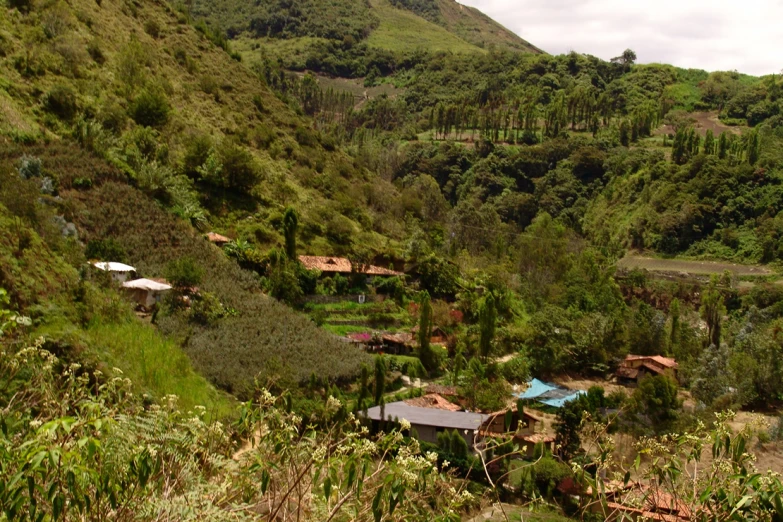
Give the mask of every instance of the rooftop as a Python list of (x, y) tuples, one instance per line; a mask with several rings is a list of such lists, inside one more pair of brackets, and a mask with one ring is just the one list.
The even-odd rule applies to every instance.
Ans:
[(385, 418), (381, 419), (381, 407), (377, 406), (367, 409), (367, 418), (374, 420), (400, 420), (405, 419), (413, 425), (431, 426), (450, 429), (469, 430), (478, 430), (486, 416), (478, 413), (449, 411), (440, 409), (412, 406), (402, 401), (385, 404)]
[(217, 233), (213, 232), (208, 232), (205, 236), (208, 241), (215, 243), (227, 243), (231, 241), (231, 239), (227, 237)]
[(627, 355), (625, 361), (632, 361), (647, 360), (652, 361), (658, 364), (667, 368), (677, 368), (678, 364), (675, 359), (671, 358), (664, 357), (659, 355), (650, 356), (632, 355)]
[(302, 255), (298, 257), (300, 262), (309, 270), (319, 270), (323, 272), (329, 272), (348, 273), (355, 272), (369, 275), (396, 276), (402, 275), (403, 273), (372, 265), (357, 264), (354, 271), (351, 261), (347, 258), (323, 256), (306, 256)]
[(420, 397), (404, 400), (405, 403), (411, 406), (444, 410), (451, 411), (460, 411), (462, 408), (458, 405), (452, 403), (436, 393), (431, 393)]
[(119, 262), (113, 262), (95, 261), (90, 264), (101, 270), (112, 272), (130, 272), (137, 270), (133, 267)]
[(150, 291), (165, 291), (170, 290), (172, 286), (164, 282), (142, 278), (122, 283), (122, 288), (138, 289)]

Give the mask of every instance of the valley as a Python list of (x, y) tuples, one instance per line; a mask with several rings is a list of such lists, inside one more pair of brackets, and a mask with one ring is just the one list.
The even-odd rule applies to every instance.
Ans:
[(780, 478), (783, 449), (783, 285), (783, 80), (778, 77), (640, 63), (630, 48), (608, 61), (575, 51), (553, 56), (474, 9), (450, 0), (272, 0), (266, 1), (0, 0), (0, 518), (11, 520), (542, 520), (758, 520), (783, 516)]

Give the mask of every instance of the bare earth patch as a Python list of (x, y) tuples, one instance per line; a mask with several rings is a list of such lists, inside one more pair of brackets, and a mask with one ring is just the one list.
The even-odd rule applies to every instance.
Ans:
[[(713, 134), (717, 136), (726, 131), (737, 135), (741, 134), (743, 127), (725, 125), (718, 118), (718, 112), (694, 112), (687, 115), (695, 120), (694, 127), (703, 138), (708, 130), (712, 130)], [(675, 130), (673, 126), (669, 125), (663, 125), (653, 132), (654, 135), (669, 134), (674, 134)]]

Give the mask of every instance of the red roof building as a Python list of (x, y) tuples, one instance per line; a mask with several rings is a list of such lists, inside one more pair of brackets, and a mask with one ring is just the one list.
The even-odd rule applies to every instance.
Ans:
[(650, 356), (628, 355), (618, 368), (616, 375), (619, 381), (632, 382), (637, 382), (647, 375), (667, 375), (675, 379), (677, 378), (678, 363), (673, 359), (658, 355)]

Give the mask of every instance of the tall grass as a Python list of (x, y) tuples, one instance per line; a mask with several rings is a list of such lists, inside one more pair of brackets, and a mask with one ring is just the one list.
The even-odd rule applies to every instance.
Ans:
[(222, 418), (232, 414), (234, 402), (229, 396), (217, 390), (203, 377), (197, 374), (193, 369), (189, 359), (176, 343), (163, 337), (157, 330), (137, 321), (130, 321), (118, 324), (108, 323), (101, 323), (91, 326), (88, 332), (94, 347), (101, 351), (101, 359), (121, 369), (125, 375), (145, 392), (157, 398), (170, 394), (177, 395), (181, 409), (188, 410), (199, 404), (206, 407), (208, 415), (214, 418)]

